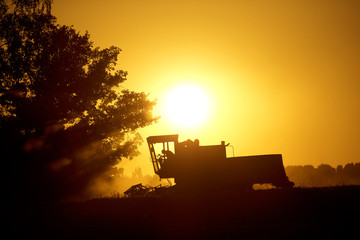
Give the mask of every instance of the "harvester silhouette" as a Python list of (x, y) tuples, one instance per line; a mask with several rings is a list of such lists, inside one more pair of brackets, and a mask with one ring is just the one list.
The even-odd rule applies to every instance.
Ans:
[(223, 140), (220, 145), (213, 145), (201, 146), (198, 140), (193, 141), (189, 140), (182, 142), (178, 142), (178, 134), (171, 135), (151, 136), (147, 138), (147, 141), (155, 174), (159, 175), (159, 177), (167, 179), (171, 178), (175, 179), (176, 187), (179, 192), (191, 193), (211, 191), (236, 191), (240, 189), (251, 189), (254, 184), (270, 184), (276, 187), (287, 188), (293, 187), (294, 183), (290, 181), (286, 175), (284, 168), (281, 154), (262, 155), (231, 157), (226, 157), (226, 148), (229, 144), (225, 145)]

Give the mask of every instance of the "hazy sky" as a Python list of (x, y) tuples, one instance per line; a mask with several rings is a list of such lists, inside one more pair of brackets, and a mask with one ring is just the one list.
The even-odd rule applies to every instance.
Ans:
[[(124, 87), (149, 93), (151, 99), (157, 98), (159, 107), (155, 112), (163, 116), (159, 123), (140, 131), (144, 139), (150, 135), (180, 133), (180, 140), (199, 138), (201, 144), (219, 144), (222, 139), (235, 146), (235, 155), (282, 153), (285, 165), (297, 165), (326, 163), (334, 165), (360, 161), (360, 76), (360, 1), (330, 0), (275, 1), (185, 0), (104, 0), (100, 1), (82, 0), (54, 0), (53, 13), (61, 24), (72, 25), (82, 33), (88, 30), (95, 46), (106, 47), (114, 45), (123, 49), (119, 59), (120, 68), (130, 73)], [(166, 99), (166, 93), (176, 86), (184, 83), (197, 85), (210, 97), (211, 107), (207, 120), (195, 128), (180, 127), (169, 121), (161, 107)], [(147, 145), (141, 147), (142, 154), (129, 165), (141, 165), (146, 173), (151, 170)]]

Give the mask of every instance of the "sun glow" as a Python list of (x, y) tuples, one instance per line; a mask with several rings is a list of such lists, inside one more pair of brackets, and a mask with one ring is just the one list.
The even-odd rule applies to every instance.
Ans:
[(203, 90), (197, 87), (190, 85), (186, 85), (177, 87), (170, 91), (166, 99), (165, 112), (172, 122), (180, 126), (185, 127), (190, 127), (199, 125), (205, 121), (209, 111), (209, 99)]

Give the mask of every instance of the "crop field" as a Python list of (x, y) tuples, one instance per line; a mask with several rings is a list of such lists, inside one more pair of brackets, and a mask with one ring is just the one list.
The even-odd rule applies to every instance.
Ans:
[(342, 186), (344, 187), (276, 189), (239, 192), (235, 194), (209, 194), (205, 196), (178, 196), (150, 198), (108, 198), (83, 201), (41, 202), (25, 203), (21, 201), (8, 203), (2, 201), (2, 209), (6, 223), (2, 224), (3, 234), (11, 234), (11, 238), (23, 237), (35, 239), (294, 239), (339, 237), (343, 238), (359, 235), (360, 217), (360, 186)]

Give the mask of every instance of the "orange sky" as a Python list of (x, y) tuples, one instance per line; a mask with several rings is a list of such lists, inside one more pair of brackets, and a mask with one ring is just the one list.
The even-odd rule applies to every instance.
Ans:
[[(235, 155), (282, 153), (285, 165), (297, 165), (326, 163), (334, 165), (360, 161), (360, 76), (360, 1), (332, 1), (328, 0), (282, 1), (196, 0), (192, 1), (176, 0), (128, 0), (124, 1), (108, 0), (54, 0), (53, 13), (61, 24), (72, 25), (83, 33), (88, 29), (95, 46), (106, 47), (114, 45), (124, 49), (119, 59), (120, 68), (129, 72), (128, 81), (123, 85), (133, 90), (149, 93), (151, 99), (158, 98), (158, 114), (164, 115), (160, 107), (164, 104), (166, 93), (176, 85), (193, 84), (203, 89), (211, 99), (212, 107), (207, 120), (196, 128), (181, 128), (175, 125), (164, 116), (158, 123), (140, 131), (144, 139), (150, 135), (180, 133), (180, 140), (199, 138), (201, 144), (219, 144), (222, 139), (235, 146)], [(141, 147), (142, 154), (128, 165), (130, 170), (139, 164), (147, 174), (152, 172), (147, 145)]]

